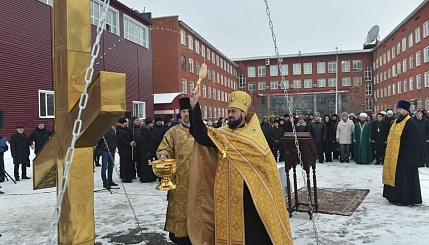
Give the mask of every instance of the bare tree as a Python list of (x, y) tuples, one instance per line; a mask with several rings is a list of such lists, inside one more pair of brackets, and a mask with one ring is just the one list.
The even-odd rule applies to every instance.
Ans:
[(360, 85), (361, 86), (356, 86), (354, 85), (350, 87), (350, 91), (349, 92), (346, 96), (346, 101), (343, 102), (345, 107), (349, 112), (353, 112), (357, 113), (366, 111), (365, 110), (365, 91), (364, 86)]

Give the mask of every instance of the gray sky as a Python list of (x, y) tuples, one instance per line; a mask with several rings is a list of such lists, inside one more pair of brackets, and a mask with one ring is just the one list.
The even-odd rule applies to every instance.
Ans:
[[(309, 53), (324, 51), (335, 51), (336, 46), (340, 50), (358, 50), (362, 48), (367, 36), (368, 31), (375, 25), (380, 25), (380, 41), (387, 35), (424, 0), (297, 0), (293, 1), (281, 0), (267, 0), (269, 5), (278, 47), (280, 54)], [(230, 58), (265, 56), (275, 55), (274, 47), (268, 22), (265, 0), (218, 0), (214, 1), (202, 0), (118, 0), (129, 7), (141, 11), (152, 12), (152, 17), (159, 17), (176, 15), (224, 54)]]

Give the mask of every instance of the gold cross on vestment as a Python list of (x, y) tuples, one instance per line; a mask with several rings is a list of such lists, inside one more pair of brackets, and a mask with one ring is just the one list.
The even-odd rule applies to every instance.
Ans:
[[(91, 31), (90, 0), (62, 0), (53, 2), (53, 56), (55, 111), (55, 132), (35, 158), (33, 162), (33, 189), (39, 189), (57, 186), (57, 192), (65, 167), (65, 156), (71, 141), (74, 122), (78, 115), (80, 97), (85, 88), (85, 74), (91, 60)], [(100, 72), (99, 76), (92, 82), (87, 91), (89, 98), (86, 109), (81, 113), (82, 129), (75, 144), (74, 157), (68, 178), (68, 184), (61, 207), (60, 219), (58, 225), (58, 244), (95, 244), (94, 201), (93, 146), (104, 135), (115, 121), (124, 114), (126, 107), (125, 92), (125, 74), (105, 72)]]

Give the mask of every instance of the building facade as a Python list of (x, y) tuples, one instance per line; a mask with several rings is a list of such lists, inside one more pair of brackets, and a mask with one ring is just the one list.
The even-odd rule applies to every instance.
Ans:
[(159, 116), (172, 115), (179, 113), (179, 107), (178, 100), (182, 97), (189, 97), (191, 93), (194, 89), (199, 76), (199, 70), (204, 62), (207, 66), (207, 77), (202, 81), (199, 92), (201, 96), (199, 102), (202, 107), (203, 118), (209, 121), (215, 121), (220, 117), (227, 117), (227, 111), (229, 94), (237, 88), (237, 84), (238, 66), (185, 23), (179, 20), (178, 16), (168, 16), (170, 17), (153, 18), (153, 73), (154, 87), (155, 109), (154, 114)]
[(396, 109), (396, 104), (399, 99), (409, 100), (412, 104), (411, 111), (422, 108), (429, 109), (429, 1), (427, 0), (421, 4), (411, 13), (374, 48), (373, 53), (374, 81), (374, 112), (389, 109)]
[[(44, 122), (48, 128), (52, 129), (55, 108), (52, 67), (52, 22), (50, 0), (28, 0), (25, 4), (15, 1), (0, 1), (0, 31), (2, 35), (0, 42), (0, 81), (2, 88), (0, 92), (0, 108), (4, 113), (4, 128), (0, 130), (0, 134), (8, 136), (14, 132), (17, 124), (23, 124), (31, 132), (39, 122)], [(151, 45), (150, 14), (143, 15), (130, 9), (117, 1), (111, 0), (107, 16), (107, 23), (100, 42), (100, 51), (99, 56), (94, 65), (94, 79), (100, 71), (106, 71), (126, 73), (127, 116), (136, 115), (142, 118), (153, 115), (152, 49)], [(91, 0), (92, 39), (95, 40), (96, 26), (101, 15), (102, 5), (101, 0)]]
[[(238, 89), (248, 92), (254, 102), (251, 110), (257, 113), (260, 117), (273, 115), (282, 116), (287, 113), (295, 113), (299, 115), (310, 114), (317, 112), (330, 115), (344, 111), (372, 111), (372, 54), (370, 50), (359, 50), (357, 51), (339, 51), (319, 53), (281, 56), (280, 61), (275, 57), (265, 57), (245, 58), (235, 61), (239, 66), (239, 76)], [(286, 89), (291, 107), (291, 111), (287, 107)]]

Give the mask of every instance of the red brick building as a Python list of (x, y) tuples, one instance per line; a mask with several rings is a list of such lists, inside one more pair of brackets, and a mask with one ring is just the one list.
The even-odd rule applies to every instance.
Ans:
[(429, 1), (425, 0), (411, 13), (375, 47), (373, 52), (374, 82), (374, 112), (389, 109), (396, 109), (396, 102), (400, 99), (408, 100), (412, 102), (412, 111), (421, 108), (429, 109)]
[[(0, 98), (0, 108), (4, 113), (4, 128), (0, 130), (0, 135), (10, 136), (14, 131), (17, 124), (23, 124), (29, 133), (36, 127), (38, 122), (43, 121), (49, 129), (53, 129), (54, 107), (53, 91), (52, 48), (51, 7), (48, 0), (29, 0), (24, 3), (19, 1), (0, 1), (0, 31), (2, 35), (0, 39)], [(151, 31), (150, 14), (141, 14), (130, 9), (116, 0), (111, 0), (106, 28), (100, 41), (100, 53), (94, 68), (94, 78), (102, 70), (127, 74), (127, 115), (137, 115), (142, 118), (153, 115), (153, 97)], [(94, 40), (96, 32), (96, 25), (101, 13), (102, 2), (98, 0), (91, 0), (92, 35)]]
[(196, 85), (198, 79), (199, 69), (204, 62), (208, 66), (207, 78), (201, 83), (200, 92), (201, 98), (199, 101), (201, 105), (204, 119), (215, 121), (220, 117), (225, 117), (227, 112), (228, 98), (231, 92), (237, 89), (237, 75), (238, 66), (224, 55), (206, 40), (185, 23), (179, 20), (177, 15), (168, 17), (153, 18), (153, 28), (152, 32), (153, 38), (153, 71), (155, 110), (153, 114), (161, 116), (178, 114), (179, 110), (178, 99), (182, 97), (188, 97)]
[[(331, 115), (337, 112), (340, 113), (347, 110), (372, 111), (372, 54), (370, 50), (360, 50), (356, 51), (339, 51), (307, 54), (281, 55), (281, 65), (280, 69), (276, 56), (266, 57), (245, 58), (235, 61), (239, 66), (239, 76), (238, 89), (248, 92), (252, 96), (253, 104), (250, 110), (256, 112), (260, 117), (273, 115), (282, 116), (286, 113), (307, 114), (318, 112)], [(287, 89), (293, 112), (288, 110), (284, 92)], [(353, 101), (359, 104), (349, 103)], [(282, 82), (282, 73), (284, 78)]]

